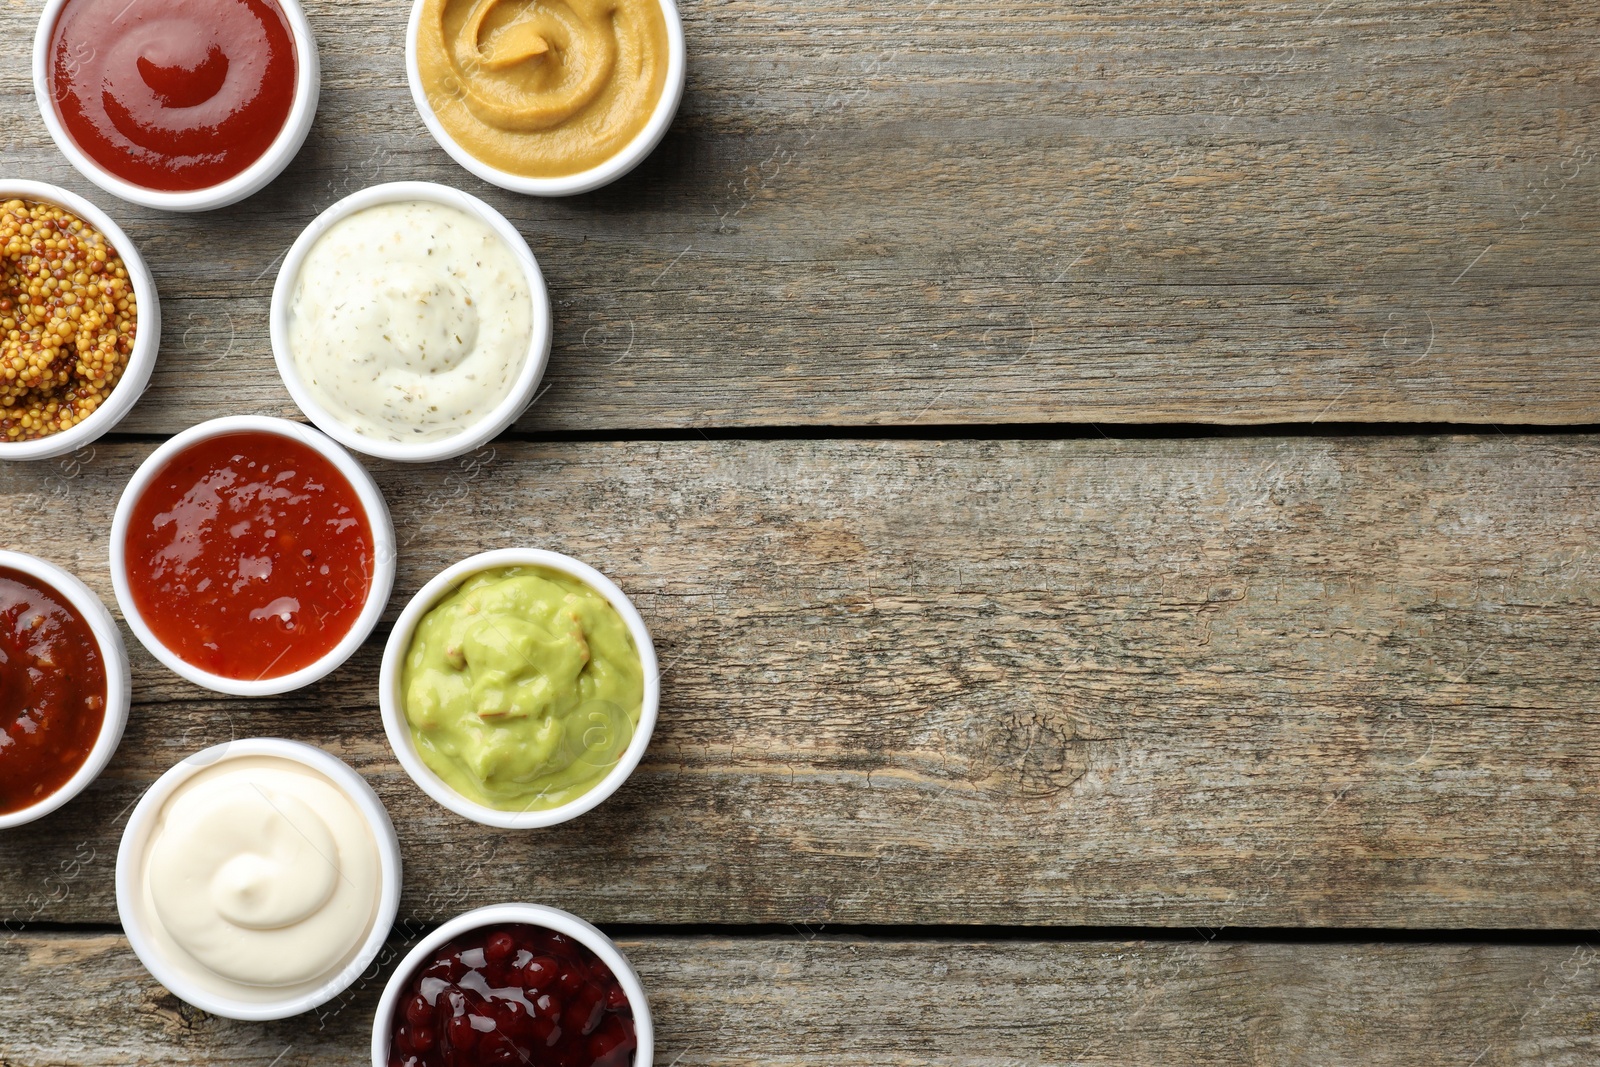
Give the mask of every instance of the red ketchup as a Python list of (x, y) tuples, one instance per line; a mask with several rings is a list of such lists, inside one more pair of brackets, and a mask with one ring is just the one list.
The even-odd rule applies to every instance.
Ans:
[(632, 1007), (615, 975), (586, 946), (554, 931), (526, 924), (510, 924), (473, 931), (445, 944), (405, 983), (392, 1020), (388, 1067), (478, 1067), (491, 1064), (521, 1067), (624, 1067), (633, 1063), (636, 1038)]
[(10, 568), (0, 568), (0, 815), (26, 809), (55, 793), (81, 768), (96, 743), (103, 722), (107, 696), (105, 666), (89, 624), (64, 596), (36, 579)]
[(105, 170), (135, 185), (159, 191), (184, 191), (212, 187), (241, 173), (262, 156), (286, 123), (295, 94), (296, 57), (291, 28), (275, 0), (68, 0), (54, 26), (51, 41), (51, 93), (59, 116), (75, 144)]
[(363, 610), (374, 572), (373, 535), (354, 487), (325, 456), (299, 441), (269, 432), (243, 432), (203, 440), (179, 452), (156, 476), (132, 508), (125, 547), (126, 571), (133, 600), (146, 625), (169, 650), (194, 667), (228, 678), (257, 680), (290, 674), (315, 662), (341, 642)]

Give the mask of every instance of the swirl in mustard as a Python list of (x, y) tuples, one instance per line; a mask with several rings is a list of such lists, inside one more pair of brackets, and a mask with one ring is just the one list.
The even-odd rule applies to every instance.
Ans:
[(659, 0), (424, 0), (417, 37), (417, 65), (423, 88), (435, 116), (452, 138), (472, 156), (500, 170), (525, 177), (556, 177), (579, 173), (604, 163), (623, 149), (645, 127), (663, 94), (669, 50), (665, 17)]

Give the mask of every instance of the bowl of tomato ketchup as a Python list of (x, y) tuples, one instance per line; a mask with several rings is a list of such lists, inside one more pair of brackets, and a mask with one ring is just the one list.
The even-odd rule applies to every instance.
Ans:
[(111, 529), (111, 569), (116, 598), (132, 631), (153, 655), (180, 676), (215, 691), (241, 696), (262, 696), (291, 691), (324, 677), (350, 657), (371, 631), (388, 600), (395, 574), (396, 538), (384, 498), (368, 473), (349, 453), (319, 431), (278, 417), (230, 416), (193, 426), (160, 446), (137, 469), (118, 502)]
[(53, 564), (21, 552), (0, 550), (0, 830), (33, 821), (66, 804), (102, 772), (119, 744), (128, 716), (131, 686), (130, 665), (119, 630), (101, 600), (79, 580)]
[(55, 143), (78, 171), (106, 191), (133, 203), (174, 211), (200, 211), (222, 207), (254, 194), (274, 179), (298, 152), (312, 124), (320, 90), (320, 66), (314, 35), (297, 0), (47, 0), (34, 38), (33, 75), (38, 107)]

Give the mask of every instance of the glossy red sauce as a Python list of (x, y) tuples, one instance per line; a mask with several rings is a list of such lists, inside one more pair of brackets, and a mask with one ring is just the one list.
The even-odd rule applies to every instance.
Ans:
[(76, 145), (104, 169), (131, 183), (163, 192), (210, 188), (242, 172), (261, 157), (286, 123), (295, 94), (296, 62), (292, 33), (284, 13), (273, 0), (69, 0), (55, 24), (51, 44), (51, 92), (60, 118)]
[(13, 569), (0, 567), (0, 815), (20, 811), (52, 795), (78, 771), (95, 745), (104, 717), (107, 695), (105, 668), (96, 639), (82, 615), (57, 590)]
[(627, 1067), (634, 1062), (637, 1039), (632, 1007), (618, 979), (594, 953), (581, 943), (546, 928), (521, 923), (475, 930), (445, 944), (408, 979), (392, 1019), (388, 1067), (477, 1067), (494, 1064), (509, 1067)]
[(354, 487), (329, 460), (305, 444), (277, 434), (248, 432), (207, 439), (179, 452), (157, 475), (132, 508), (125, 547), (127, 576), (132, 597), (143, 620), (164, 646), (193, 666), (223, 677), (255, 680), (280, 677), (306, 667), (337, 646), (361, 613), (374, 572), (373, 536)]

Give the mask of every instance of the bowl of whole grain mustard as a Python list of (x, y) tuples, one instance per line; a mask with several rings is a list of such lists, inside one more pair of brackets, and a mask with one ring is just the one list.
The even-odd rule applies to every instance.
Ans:
[(686, 78), (686, 55), (681, 21), (673, 0), (574, 0), (557, 6), (532, 0), (415, 0), (407, 32), (407, 75), (413, 99), (432, 136), (461, 165), (486, 181), (515, 192), (558, 197), (590, 191), (620, 178), (648, 156), (666, 134), (682, 97)]
[(43, 459), (75, 451), (105, 434), (129, 412), (147, 385), (159, 349), (160, 315), (154, 279), (129, 238), (112, 219), (85, 199), (57, 186), (32, 181), (0, 180), (0, 459)]

